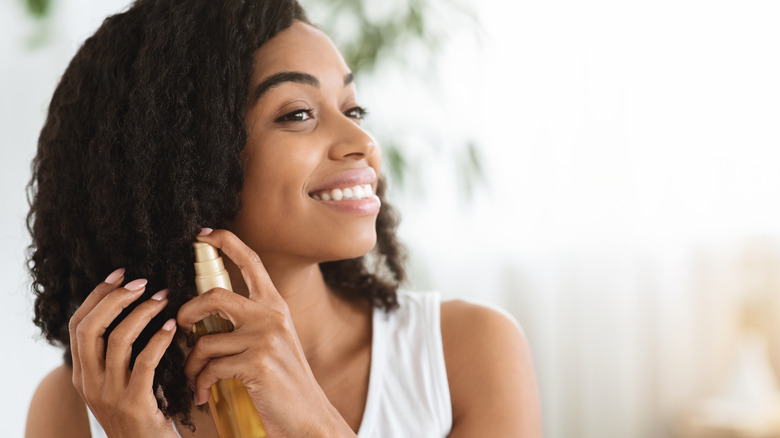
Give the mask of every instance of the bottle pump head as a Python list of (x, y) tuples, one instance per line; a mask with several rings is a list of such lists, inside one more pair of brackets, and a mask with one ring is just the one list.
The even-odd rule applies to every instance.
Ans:
[(193, 246), (195, 254), (195, 261), (194, 265), (196, 277), (195, 278), (196, 288), (199, 294), (205, 293), (209, 289), (216, 287), (232, 290), (230, 282), (229, 276), (224, 266), (223, 260), (219, 255), (217, 248), (209, 244), (201, 242), (194, 242)]

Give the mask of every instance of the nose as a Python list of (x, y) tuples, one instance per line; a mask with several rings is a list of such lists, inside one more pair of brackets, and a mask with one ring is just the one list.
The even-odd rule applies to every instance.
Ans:
[(334, 124), (333, 131), (333, 139), (329, 151), (329, 158), (336, 160), (340, 160), (346, 158), (360, 159), (369, 157), (378, 151), (378, 145), (375, 139), (364, 129), (353, 120), (342, 114)]

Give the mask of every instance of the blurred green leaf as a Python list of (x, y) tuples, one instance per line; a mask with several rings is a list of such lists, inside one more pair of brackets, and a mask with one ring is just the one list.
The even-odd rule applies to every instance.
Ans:
[(52, 0), (23, 0), (26, 6), (27, 11), (35, 18), (42, 18), (48, 15), (51, 9), (51, 4)]
[(406, 183), (405, 176), (408, 170), (408, 164), (404, 155), (397, 145), (391, 141), (388, 143), (384, 144), (382, 148), (383, 152), (383, 159), (389, 176), (393, 182), (399, 189), (403, 189)]
[(478, 146), (472, 138), (466, 142), (464, 150), (460, 152), (459, 158), (460, 179), (461, 187), (466, 195), (467, 199), (471, 199), (478, 185), (485, 182), (485, 177), (481, 154), (479, 153)]

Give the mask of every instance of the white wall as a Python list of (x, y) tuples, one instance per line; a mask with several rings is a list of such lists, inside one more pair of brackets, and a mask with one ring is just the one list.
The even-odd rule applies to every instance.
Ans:
[[(446, 88), (446, 126), (478, 133), (490, 168), (490, 190), (482, 193), (475, 206), (443, 209), (435, 203), (405, 210), (407, 230), (425, 259), (432, 283), (456, 296), (484, 297), (502, 304), (516, 315), (528, 332), (538, 367), (547, 437), (667, 437), (699, 398), (715, 394), (733, 365), (733, 347), (738, 327), (741, 297), (767, 293), (775, 320), (780, 320), (778, 241), (780, 234), (780, 147), (780, 81), (780, 27), (780, 6), (776, 2), (700, 1), (588, 1), (501, 2), (496, 0), (477, 3), (486, 31), (484, 50), (474, 57), (467, 43), (453, 46), (446, 74), (439, 77)], [(446, 198), (456, 184), (443, 177), (434, 181), (436, 196)], [(775, 367), (780, 363), (780, 351), (774, 347)]]

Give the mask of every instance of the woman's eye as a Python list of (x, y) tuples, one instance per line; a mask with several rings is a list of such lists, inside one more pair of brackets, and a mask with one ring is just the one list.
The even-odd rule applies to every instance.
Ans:
[(278, 118), (275, 122), (300, 122), (308, 120), (312, 117), (312, 109), (299, 109), (301, 110), (296, 110), (289, 113)]
[(344, 113), (349, 117), (354, 118), (358, 120), (362, 120), (368, 115), (368, 111), (365, 108), (358, 106), (351, 108)]

